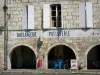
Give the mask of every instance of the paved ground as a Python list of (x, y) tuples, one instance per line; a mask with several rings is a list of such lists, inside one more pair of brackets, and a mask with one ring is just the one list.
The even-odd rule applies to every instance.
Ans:
[(68, 73), (66, 74), (66, 73), (54, 74), (38, 74), (26, 73), (15, 73), (17, 74), (13, 73), (4, 73), (0, 74), (0, 75), (100, 75), (100, 74), (87, 74), (81, 73), (83, 74), (78, 73), (76, 74), (72, 73)]
[(0, 72), (0, 75), (100, 75), (100, 70), (96, 70), (84, 71), (76, 71), (62, 70), (8, 70)]

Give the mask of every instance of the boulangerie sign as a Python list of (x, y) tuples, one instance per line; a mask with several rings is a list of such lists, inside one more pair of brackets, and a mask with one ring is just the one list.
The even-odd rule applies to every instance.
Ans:
[(18, 31), (16, 32), (11, 32), (10, 34), (11, 36), (9, 37), (14, 38), (39, 38), (39, 37), (41, 34), (41, 32), (37, 31), (39, 32), (33, 31)]

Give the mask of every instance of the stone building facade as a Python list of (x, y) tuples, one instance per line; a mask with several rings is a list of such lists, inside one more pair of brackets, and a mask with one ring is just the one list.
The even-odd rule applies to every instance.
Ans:
[[(98, 0), (8, 0), (8, 9), (7, 14), (11, 15), (10, 16), (7, 23), (8, 29), (8, 33), (7, 50), (7, 54), (8, 55), (4, 55), (4, 49), (3, 40), (0, 43), (0, 59), (1, 57), (0, 63), (1, 63), (0, 67), (4, 69), (4, 59), (3, 61), (4, 56), (8, 57), (7, 58), (5, 63), (7, 63), (7, 69), (22, 69), (26, 68), (27, 69), (31, 68), (34, 69), (38, 69), (38, 58), (42, 56), (43, 62), (42, 70), (43, 69), (54, 69), (53, 62), (59, 58), (63, 60), (65, 63), (66, 59), (68, 64), (68, 69), (71, 68), (70, 63), (71, 59), (76, 59), (78, 64), (81, 68), (85, 70), (92, 69), (98, 69), (100, 68), (99, 64), (100, 60), (99, 54), (100, 42), (100, 15), (100, 1)], [(0, 32), (2, 33), (0, 36), (3, 39), (3, 31)], [(61, 69), (66, 68), (64, 65)], [(82, 18), (81, 23), (80, 22), (80, 17)]]

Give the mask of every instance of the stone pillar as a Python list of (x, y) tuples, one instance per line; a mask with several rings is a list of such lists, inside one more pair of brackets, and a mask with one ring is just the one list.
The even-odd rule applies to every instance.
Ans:
[(44, 62), (42, 63), (44, 63), (43, 67), (44, 69), (48, 69), (48, 59), (47, 55), (44, 55)]
[(87, 66), (85, 57), (83, 56), (81, 56), (78, 61), (80, 71), (81, 70), (87, 70)]
[(8, 70), (11, 69), (11, 63), (10, 58), (11, 60), (11, 55), (9, 56), (8, 54), (7, 59), (7, 63), (8, 61), (7, 65), (8, 63), (7, 68)]

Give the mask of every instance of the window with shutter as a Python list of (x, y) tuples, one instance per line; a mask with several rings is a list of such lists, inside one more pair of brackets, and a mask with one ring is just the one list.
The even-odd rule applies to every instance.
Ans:
[(88, 2), (82, 2), (84, 3), (80, 3), (79, 12), (80, 24), (80, 28), (92, 28), (93, 26), (93, 21), (92, 8), (92, 3)]
[(34, 29), (34, 6), (28, 5), (26, 6), (22, 9), (22, 29), (26, 30), (27, 29)]
[(61, 16), (61, 4), (53, 4), (51, 5), (45, 4), (43, 10), (43, 28), (55, 28), (62, 27)]

